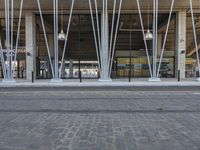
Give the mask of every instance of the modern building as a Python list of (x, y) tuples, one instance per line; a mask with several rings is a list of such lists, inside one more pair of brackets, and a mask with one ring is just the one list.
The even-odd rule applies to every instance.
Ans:
[(24, 78), (30, 81), (32, 78), (43, 79), (52, 79), (52, 82), (60, 82), (65, 78), (78, 78), (81, 76), (84, 78), (99, 78), (100, 81), (110, 81), (115, 78), (122, 78), (130, 76), (136, 78), (146, 78), (152, 81), (158, 81), (163, 78), (174, 78), (178, 76), (181, 78), (187, 78), (194, 77), (198, 79), (200, 66), (199, 61), (200, 35), (200, 4), (198, 0), (113, 0), (17, 0), (0, 0), (0, 76), (4, 82), (12, 82), (19, 78)]

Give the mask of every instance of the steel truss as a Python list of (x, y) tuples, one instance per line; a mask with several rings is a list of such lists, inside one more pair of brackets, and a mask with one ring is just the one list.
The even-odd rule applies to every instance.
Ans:
[[(100, 75), (102, 75), (103, 58), (102, 51), (103, 51), (102, 46), (102, 38), (104, 38), (100, 36), (100, 32), (101, 30), (104, 35), (106, 31), (105, 26), (105, 22), (104, 22), (106, 18), (103, 15), (102, 24), (103, 24), (102, 29), (100, 28), (99, 17), (99, 12), (98, 7), (97, 0), (87, 0), (89, 1), (89, 5), (92, 23), (93, 32), (94, 36), (95, 45), (96, 49), (97, 59), (100, 72)], [(113, 61), (115, 50), (117, 36), (118, 32), (120, 16), (121, 15), (122, 1), (124, 0), (114, 0), (113, 4), (112, 19), (111, 29), (109, 45), (108, 50), (109, 48), (108, 58), (107, 63), (108, 61), (108, 68), (107, 73), (108, 78), (110, 78)], [(108, 14), (108, 0), (102, 0), (103, 6), (101, 11), (105, 14)], [(117, 15), (117, 20), (116, 17), (116, 13)]]
[(66, 48), (68, 40), (69, 31), (71, 23), (71, 20), (73, 12), (74, 4), (75, 0), (72, 0), (71, 5), (69, 17), (68, 23), (64, 45), (63, 51), (62, 54), (62, 58), (60, 70), (59, 68), (58, 51), (58, 13), (59, 9), (58, 6), (59, 0), (53, 0), (53, 7), (54, 25), (54, 67), (51, 60), (51, 56), (50, 52), (49, 43), (47, 37), (46, 31), (44, 23), (43, 14), (41, 9), (40, 0), (37, 0), (38, 7), (39, 9), (40, 17), (42, 25), (45, 41), (46, 46), (47, 48), (48, 56), (52, 72), (53, 78), (53, 79), (60, 80), (61, 76), (61, 70), (63, 66), (64, 62), (65, 52), (66, 54)]

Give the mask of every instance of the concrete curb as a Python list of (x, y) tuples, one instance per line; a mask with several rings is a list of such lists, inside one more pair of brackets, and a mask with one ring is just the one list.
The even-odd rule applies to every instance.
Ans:
[(200, 82), (191, 81), (181, 82), (174, 82), (170, 81), (170, 82), (165, 81), (159, 82), (141, 82), (137, 81), (137, 82), (101, 82), (81, 82), (83, 83), (75, 82), (64, 82), (60, 83), (44, 82), (37, 82), (33, 83), (29, 82), (25, 82), (7, 83), (0, 83), (0, 87), (36, 87), (105, 87), (103, 86), (117, 87), (122, 86), (120, 87), (127, 86), (133, 87), (146, 86), (182, 86), (200, 86)]

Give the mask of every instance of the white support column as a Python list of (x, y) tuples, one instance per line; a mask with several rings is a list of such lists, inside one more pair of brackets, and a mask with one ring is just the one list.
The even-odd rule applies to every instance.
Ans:
[(109, 57), (108, 59), (109, 55), (109, 24), (108, 20), (109, 20), (108, 12), (106, 10), (102, 12), (101, 17), (101, 51), (100, 55), (101, 59), (101, 79), (100, 77), (99, 81), (112, 81), (109, 75)]
[(36, 36), (35, 38), (36, 32), (35, 19), (35, 15), (32, 13), (26, 13), (25, 18), (26, 37), (26, 79), (28, 80), (32, 80), (32, 70), (34, 74), (34, 78), (36, 78), (36, 44), (35, 46), (36, 40)]
[(176, 18), (176, 30), (177, 28), (176, 35), (176, 77), (178, 74), (178, 70), (180, 70), (180, 78), (185, 78), (185, 66), (186, 50), (186, 11), (179, 11), (178, 13), (177, 11)]

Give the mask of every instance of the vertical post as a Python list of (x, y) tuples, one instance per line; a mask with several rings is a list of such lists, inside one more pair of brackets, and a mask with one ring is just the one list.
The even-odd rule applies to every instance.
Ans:
[(178, 82), (180, 82), (180, 70), (178, 70)]
[(79, 73), (80, 82), (82, 82), (82, 72), (80, 70)]
[(34, 83), (34, 72), (32, 70), (32, 83)]
[(179, 11), (178, 13), (177, 11), (176, 18), (176, 29), (177, 27), (176, 34), (176, 58), (175, 56), (176, 60), (176, 70), (178, 70), (174, 72), (176, 72), (176, 77), (178, 76), (177, 72), (179, 69), (180, 73), (180, 78), (185, 78), (185, 65), (186, 49), (186, 11)]
[(101, 79), (100, 77), (99, 81), (112, 81), (109, 75), (109, 57), (108, 59), (109, 55), (109, 24), (108, 19), (109, 21), (108, 9), (107, 4), (108, 6), (108, 2), (107, 0), (103, 0), (103, 10), (101, 14), (101, 21), (102, 19), (101, 24), (101, 48), (100, 52), (101, 51), (100, 55), (102, 55), (101, 58), (102, 58), (101, 65), (102, 63), (101, 70)]
[(32, 70), (34, 74), (34, 77), (36, 77), (36, 46), (35, 48), (36, 39), (35, 16), (33, 13), (26, 13), (25, 16), (26, 39), (26, 79), (30, 81), (32, 80)]

